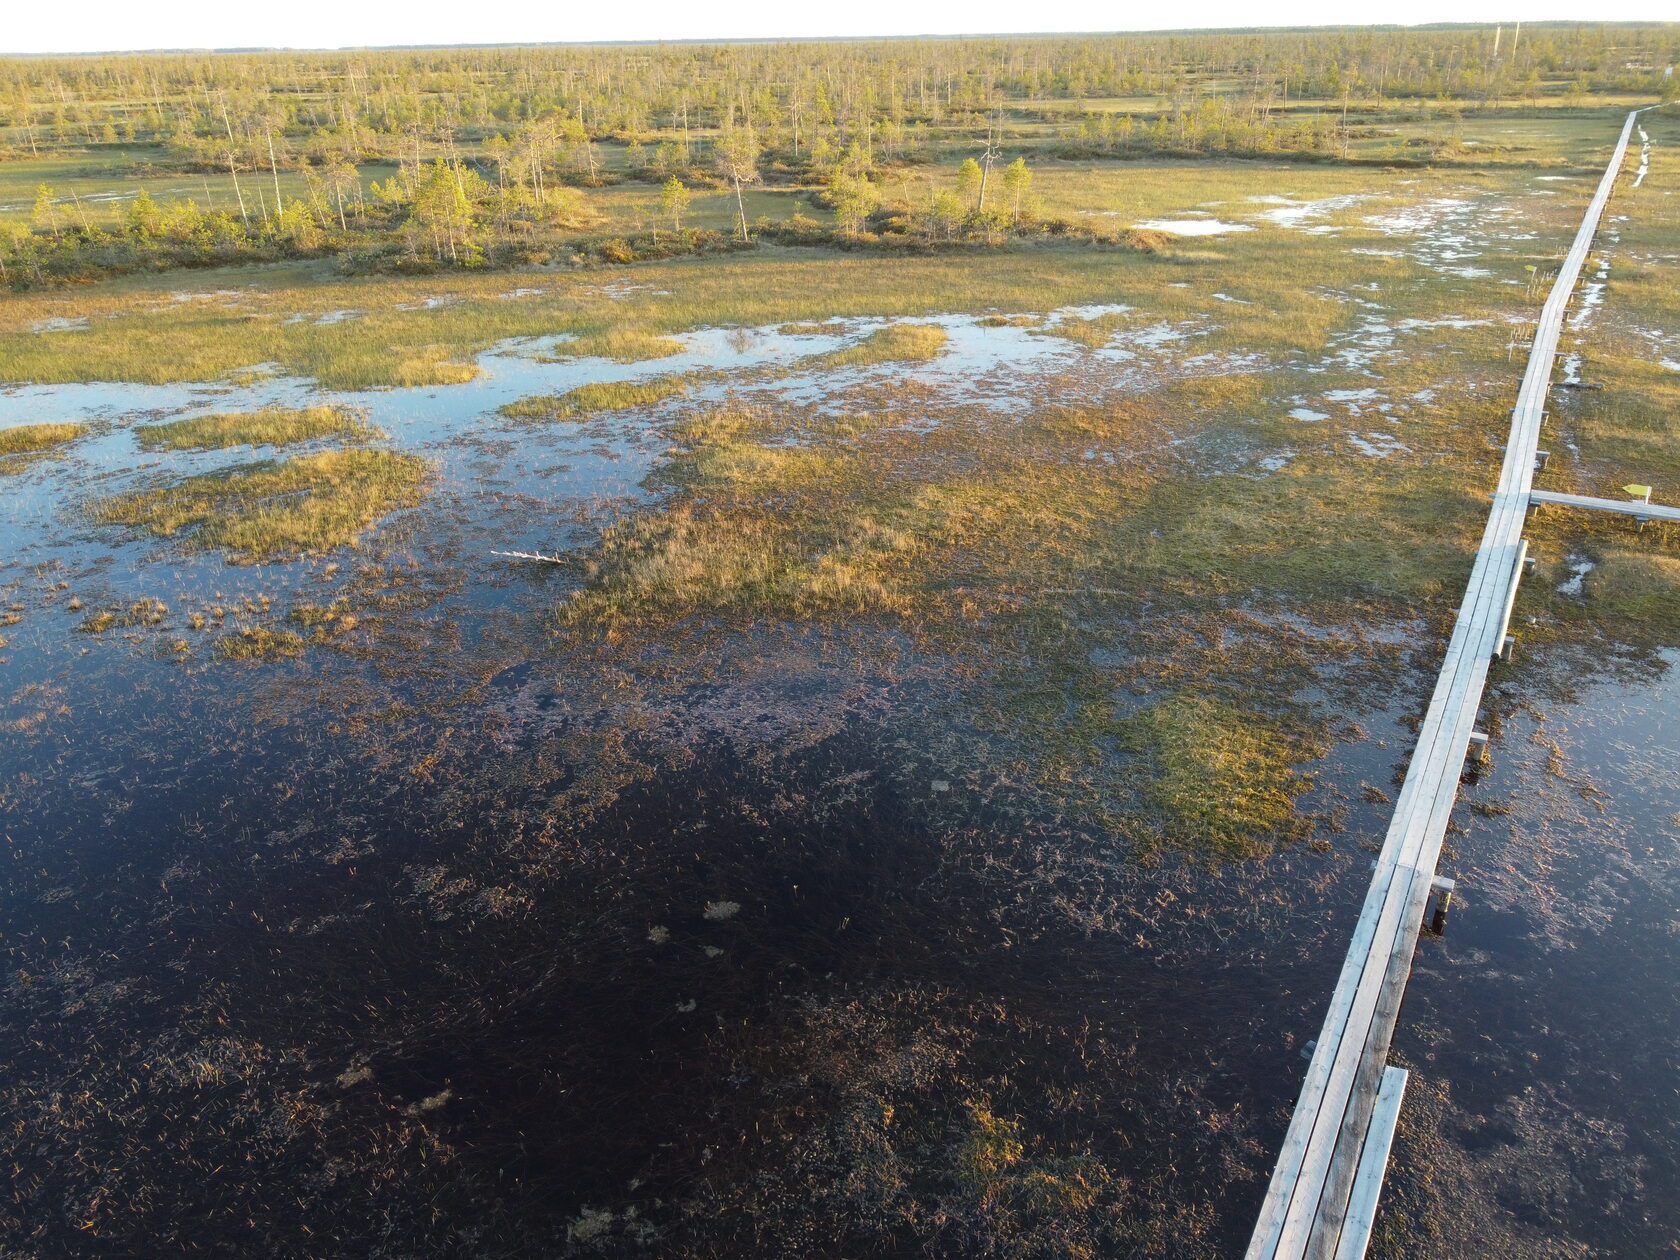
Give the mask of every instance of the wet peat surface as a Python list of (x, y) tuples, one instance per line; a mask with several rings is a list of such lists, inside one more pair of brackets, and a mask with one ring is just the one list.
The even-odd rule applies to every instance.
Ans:
[[(869, 620), (704, 627), (681, 641), (559, 634), (553, 612), (586, 578), (580, 565), (496, 561), (492, 548), (580, 556), (617, 519), (657, 500), (669, 439), (651, 412), (535, 428), (495, 419), (494, 408), (532, 393), (702, 368), (736, 373), (668, 406), (761, 395), (820, 411), (837, 384), (867, 393), (874, 377), (808, 373), (799, 363), (873, 329), (857, 320), (838, 332), (695, 333), (685, 356), (629, 367), (596, 360), (540, 364), (530, 343), (485, 356), (491, 375), (468, 386), (338, 396), (437, 469), (425, 506), (388, 517), (355, 551), (255, 566), (91, 525), (79, 505), (155, 476), (124, 426), (143, 418), (324, 398), (298, 381), (194, 388), (22, 387), (0, 397), (0, 422), (79, 418), (92, 436), (7, 485), (4, 780), (6, 1007), (0, 1075), (12, 1176), (2, 1227), (16, 1254), (1220, 1256), (1241, 1250), (1345, 946), (1438, 650), (1438, 629), (1412, 619), (1365, 625), (1366, 608), (1295, 626), (1326, 741), (1294, 810), (1307, 824), (1260, 856), (1224, 859), (1120, 838), (1026, 771), (1008, 730), (975, 716), (975, 667), (954, 649)], [(1467, 792), (1445, 866), (1461, 890), (1445, 939), (1423, 942), (1396, 1053), (1415, 1070), (1376, 1255), (1415, 1256), (1481, 1245), (1510, 1256), (1656, 1255), (1679, 1241), (1680, 1108), (1675, 1101), (1680, 809), (1673, 652), (1560, 645), (1537, 648), (1501, 676), (1495, 767)], [(1102, 393), (1246, 366), (1175, 344), (1195, 331), (1167, 327), (1082, 352), (1030, 330), (949, 318), (954, 350), (913, 374), (928, 390), (1000, 412), (1029, 403), (1035, 376)], [(279, 660), (221, 660), (215, 637), (342, 601), (360, 625)], [(1183, 457), (1260, 477), (1288, 455), (1207, 441)], [(1336, 351), (1359, 372), (1394, 345), (1387, 328)], [(250, 451), (171, 456), (176, 474), (239, 464)], [(92, 633), (86, 617), (156, 599), (165, 608)], [(1282, 633), (1289, 616), (1261, 608), (1241, 633)], [(1111, 624), (1172, 614), (1125, 600)]]

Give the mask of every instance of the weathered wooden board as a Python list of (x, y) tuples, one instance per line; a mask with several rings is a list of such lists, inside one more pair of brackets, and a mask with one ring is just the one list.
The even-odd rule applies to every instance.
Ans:
[(1388, 1066), (1383, 1073), (1371, 1121), (1361, 1153), (1345, 1221), (1335, 1254), (1335, 1260), (1362, 1260), (1368, 1245), (1385, 1176), (1388, 1159), (1409, 1074), (1403, 1069)]
[(1531, 503), (1546, 504), (1628, 515), (1641, 520), (1656, 520), (1680, 522), (1680, 508), (1636, 501), (1617, 500), (1545, 491), (1532, 490), (1529, 495)]

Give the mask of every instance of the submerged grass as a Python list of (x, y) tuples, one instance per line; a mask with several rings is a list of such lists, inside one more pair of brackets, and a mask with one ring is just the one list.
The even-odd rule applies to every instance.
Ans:
[(223, 413), (135, 427), (136, 443), (145, 451), (203, 450), (262, 445), (284, 446), (333, 435), (361, 441), (379, 435), (362, 417), (348, 408), (328, 406), (293, 409), (271, 407), (248, 413)]
[(688, 380), (680, 375), (643, 382), (596, 382), (583, 385), (559, 395), (539, 395), (520, 399), (499, 408), (499, 413), (510, 418), (531, 419), (564, 419), (582, 417), (593, 413), (651, 406), (667, 398), (684, 393), (689, 387)]
[(263, 462), (191, 477), (159, 487), (110, 497), (92, 504), (91, 514), (98, 523), (137, 528), (162, 538), (186, 534), (195, 546), (225, 549), (235, 561), (266, 561), (354, 543), (361, 531), (389, 512), (418, 503), (428, 465), (418, 457), (385, 451), (351, 450), (296, 457), (282, 462)]
[(986, 727), (1020, 742), (1030, 775), (1064, 802), (1147, 845), (1166, 843), (1228, 856), (1251, 855), (1297, 832), (1294, 802), (1309, 782), (1294, 770), (1322, 741), (1288, 690), (1315, 686), (1295, 632), (1281, 628), (1271, 643), (1237, 649), (1179, 642), (1164, 653), (1177, 670), (1238, 685), (1257, 668), (1279, 683), (1257, 711), (1199, 696), (1166, 699), (1137, 717), (1118, 690), (1129, 675), (1092, 662), (1139, 633), (1128, 624), (1138, 599), (1170, 599), (1193, 607), (1265, 586), (1267, 600), (1386, 599), (1406, 607), (1434, 592), (1465, 553), (1458, 537), (1427, 546), (1458, 501), (1431, 499), (1401, 512), (1416, 484), (1399, 475), (1377, 495), (1358, 478), (1339, 494), (1327, 469), (1261, 480), (1196, 475), (1163, 454), (1213, 416), (1239, 414), (1256, 404), (1256, 380), (1239, 377), (1187, 382), (1174, 393), (1083, 408), (1053, 407), (1020, 420), (964, 410), (925, 430), (840, 425), (767, 412), (716, 412), (685, 418), (671, 430), (683, 449), (661, 477), (675, 492), (662, 509), (636, 515), (607, 531), (591, 559), (588, 582), (563, 605), (562, 622), (636, 640), (724, 623), (745, 629), (772, 621), (852, 617), (887, 622), (934, 650), (982, 660), (984, 681), (971, 696)]

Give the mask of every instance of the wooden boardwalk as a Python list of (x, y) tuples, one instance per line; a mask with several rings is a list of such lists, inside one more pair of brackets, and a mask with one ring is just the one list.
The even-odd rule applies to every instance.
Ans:
[(1632, 500), (1616, 500), (1562, 493), (1535, 490), (1530, 493), (1530, 503), (1537, 505), (1556, 505), (1632, 516), (1641, 521), (1659, 520), (1680, 523), (1680, 508)]
[(1489, 665), (1505, 652), (1509, 618), (1528, 548), (1521, 535), (1530, 504), (1539, 438), (1563, 318), (1623, 162), (1638, 112), (1631, 113), (1543, 308), (1517, 399), (1497, 490), (1440, 672), (1353, 937), (1288, 1128), (1246, 1256), (1252, 1260), (1357, 1260), (1365, 1254), (1406, 1076), (1386, 1062), (1426, 905), (1437, 886), (1436, 864), (1469, 750), (1486, 745), (1475, 725)]

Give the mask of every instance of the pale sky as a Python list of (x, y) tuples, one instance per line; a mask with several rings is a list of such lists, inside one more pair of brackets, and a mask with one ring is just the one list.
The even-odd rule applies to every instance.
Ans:
[(1675, 0), (1391, 0), (1350, 4), (1342, 0), (1288, 0), (1262, 4), (1209, 0), (1134, 5), (1068, 0), (1026, 5), (1017, 0), (938, 0), (893, 6), (771, 3), (749, 0), (724, 5), (660, 0), (625, 2), (475, 6), (452, 0), (172, 0), (150, 6), (129, 0), (14, 0), (0, 27), (0, 53), (72, 52), (166, 48), (284, 47), (319, 48), (379, 45), (582, 42), (615, 40), (764, 38), (1117, 30), (1402, 22), (1457, 22), (1674, 20)]

